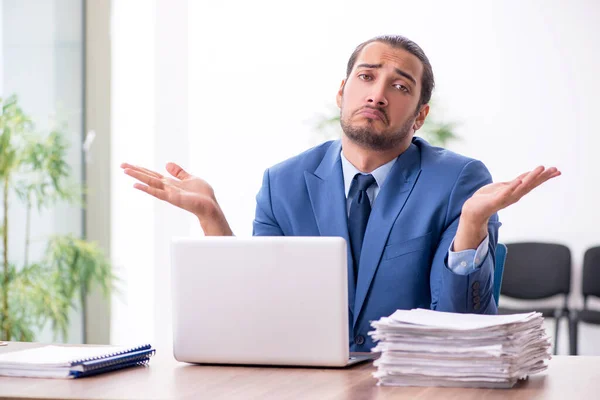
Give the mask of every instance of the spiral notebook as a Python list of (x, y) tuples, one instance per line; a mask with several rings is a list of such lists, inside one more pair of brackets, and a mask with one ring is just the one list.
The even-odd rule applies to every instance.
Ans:
[(150, 344), (133, 347), (99, 346), (59, 346), (51, 345), (0, 354), (0, 376), (51, 378), (77, 378), (99, 374), (120, 369), (147, 365), (155, 351)]

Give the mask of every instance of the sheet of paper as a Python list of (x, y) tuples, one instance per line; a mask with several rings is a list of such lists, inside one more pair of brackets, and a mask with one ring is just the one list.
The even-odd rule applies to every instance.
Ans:
[(390, 319), (399, 322), (425, 326), (429, 328), (437, 328), (457, 330), (472, 330), (493, 327), (497, 327), (505, 325), (525, 322), (535, 317), (538, 313), (528, 313), (504, 315), (461, 314), (443, 312), (421, 309), (415, 309), (413, 310), (398, 310), (391, 315)]
[(128, 347), (106, 346), (57, 346), (50, 345), (31, 349), (21, 350), (0, 354), (0, 367), (7, 368), (18, 366), (69, 366), (71, 362), (79, 360), (107, 355), (126, 350)]

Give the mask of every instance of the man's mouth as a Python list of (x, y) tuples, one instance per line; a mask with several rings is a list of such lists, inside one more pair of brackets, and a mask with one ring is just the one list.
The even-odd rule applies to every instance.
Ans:
[(374, 119), (378, 119), (385, 123), (387, 121), (385, 116), (384, 113), (376, 109), (368, 107), (366, 107), (360, 110), (359, 110), (358, 114), (363, 116), (364, 117)]

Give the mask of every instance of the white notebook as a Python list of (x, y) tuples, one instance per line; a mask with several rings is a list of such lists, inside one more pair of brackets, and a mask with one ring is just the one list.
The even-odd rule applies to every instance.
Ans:
[(45, 346), (0, 354), (0, 375), (7, 376), (59, 378), (77, 378), (134, 366), (146, 364), (155, 351), (150, 345), (132, 347), (110, 346), (62, 346), (48, 345)]

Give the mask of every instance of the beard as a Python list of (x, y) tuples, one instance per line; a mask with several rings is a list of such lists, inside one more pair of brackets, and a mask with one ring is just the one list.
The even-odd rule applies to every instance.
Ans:
[(340, 118), (341, 126), (344, 133), (351, 141), (366, 149), (378, 151), (384, 151), (393, 149), (397, 147), (409, 137), (414, 121), (410, 118), (397, 130), (393, 132), (376, 132), (374, 126), (374, 122), (369, 122), (360, 126), (353, 125), (343, 118)]

